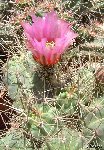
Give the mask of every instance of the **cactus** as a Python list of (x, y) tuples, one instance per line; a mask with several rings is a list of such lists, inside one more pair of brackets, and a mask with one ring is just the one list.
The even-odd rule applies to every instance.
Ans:
[[(39, 84), (35, 84), (39, 79), (36, 74), (36, 66), (38, 69), (38, 65), (34, 61), (30, 52), (25, 54), (21, 52), (21, 55), (19, 56), (14, 55), (9, 61), (8, 64), (9, 68), (7, 74), (5, 74), (5, 81), (8, 85), (8, 90), (9, 94), (14, 101), (14, 106), (19, 107), (20, 111), (22, 109), (24, 113), (21, 112), (22, 118), (28, 116), (28, 122), (24, 121), (25, 126), (24, 132), (28, 135), (31, 133), (33, 137), (37, 141), (41, 141), (43, 149), (53, 149), (53, 147), (63, 149), (67, 149), (67, 147), (71, 149), (79, 150), (88, 146), (90, 139), (93, 135), (93, 133), (91, 130), (95, 130), (95, 124), (92, 122), (98, 122), (98, 126), (100, 124), (99, 120), (100, 114), (99, 110), (96, 108), (99, 103), (99, 101), (96, 105), (96, 99), (92, 100), (93, 94), (95, 79), (91, 68), (84, 68), (80, 69), (72, 79), (74, 86), (75, 90), (72, 89), (71, 83), (61, 91), (59, 95), (55, 95), (51, 101), (43, 99), (43, 102), (39, 102), (39, 98), (37, 101), (28, 102), (31, 101), (31, 96), (34, 89), (34, 85), (39, 89)], [(98, 114), (97, 119), (92, 113), (93, 110), (92, 107), (95, 107)], [(40, 91), (43, 92), (43, 82), (41, 79), (39, 82), (42, 86)], [(76, 141), (76, 145), (72, 142)], [(28, 106), (27, 102), (31, 104)], [(79, 139), (76, 138), (79, 137)], [(29, 113), (28, 111), (29, 108)], [(6, 136), (4, 139), (5, 140)]]

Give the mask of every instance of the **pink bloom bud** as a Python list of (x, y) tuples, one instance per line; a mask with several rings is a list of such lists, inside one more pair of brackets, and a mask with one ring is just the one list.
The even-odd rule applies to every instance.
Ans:
[(68, 23), (63, 20), (59, 19), (58, 18), (57, 14), (53, 11), (48, 13), (43, 17), (44, 18), (33, 16), (35, 15), (31, 15), (33, 22), (31, 26), (29, 23), (23, 22), (21, 23), (23, 28), (24, 28), (24, 32), (27, 38), (27, 42), (26, 43), (27, 47), (32, 53), (35, 60), (43, 65), (49, 66), (50, 65), (56, 64), (59, 60), (62, 53), (63, 54), (66, 49), (72, 44), (77, 35), (71, 28), (71, 24)]

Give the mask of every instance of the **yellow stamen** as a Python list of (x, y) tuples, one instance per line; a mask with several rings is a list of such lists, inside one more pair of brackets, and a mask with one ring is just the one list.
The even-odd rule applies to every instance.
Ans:
[(53, 42), (48, 42), (47, 40), (46, 45), (46, 47), (54, 47), (55, 46), (55, 42), (51, 41)]

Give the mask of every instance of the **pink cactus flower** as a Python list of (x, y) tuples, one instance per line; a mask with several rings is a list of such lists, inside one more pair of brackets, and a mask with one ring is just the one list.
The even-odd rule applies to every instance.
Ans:
[(26, 43), (28, 50), (30, 50), (32, 53), (35, 60), (41, 64), (47, 66), (55, 64), (59, 61), (60, 57), (64, 52), (73, 42), (77, 35), (71, 28), (72, 25), (68, 23), (63, 20), (59, 19), (58, 18), (57, 14), (53, 11), (48, 13), (43, 17), (36, 17), (35, 15), (31, 15), (33, 22), (31, 26), (29, 23), (23, 22), (21, 24), (24, 29), (24, 33), (27, 38), (27, 42)]

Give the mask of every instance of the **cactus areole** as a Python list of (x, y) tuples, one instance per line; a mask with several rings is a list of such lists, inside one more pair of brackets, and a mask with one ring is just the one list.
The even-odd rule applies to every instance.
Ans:
[(33, 56), (34, 59), (41, 64), (45, 66), (49, 66), (55, 64), (59, 61), (60, 57), (64, 52), (73, 42), (77, 35), (71, 28), (72, 27), (71, 23), (69, 23), (63, 20), (58, 18), (57, 14), (53, 11), (48, 13), (43, 17), (36, 17), (35, 15), (31, 15), (33, 23), (30, 26), (30, 24), (26, 22), (22, 22), (21, 24), (24, 29), (24, 33), (27, 38), (26, 43), (27, 48), (32, 52)]

